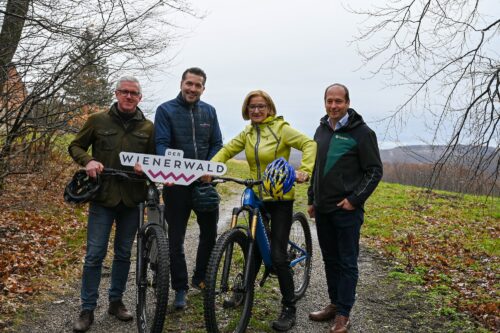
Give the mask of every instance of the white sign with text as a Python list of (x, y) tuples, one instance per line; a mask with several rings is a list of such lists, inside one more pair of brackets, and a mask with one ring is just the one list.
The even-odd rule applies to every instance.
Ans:
[(189, 185), (197, 179), (204, 175), (220, 176), (226, 173), (227, 169), (225, 164), (218, 162), (214, 162), (192, 159), (184, 159), (182, 150), (170, 149), (166, 149), (165, 156), (127, 152), (120, 152), (119, 156), (122, 165), (127, 166), (134, 166), (137, 162), (142, 166), (143, 171), (151, 181), (162, 183), (173, 183), (179, 185)]

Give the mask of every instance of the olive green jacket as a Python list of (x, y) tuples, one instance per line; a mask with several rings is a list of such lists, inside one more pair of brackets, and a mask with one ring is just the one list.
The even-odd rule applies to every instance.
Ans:
[[(303, 152), (301, 164), (298, 170), (307, 173), (310, 177), (313, 170), (316, 154), (317, 145), (315, 141), (293, 128), (280, 116), (270, 116), (264, 120), (261, 124), (253, 124), (246, 126), (246, 128), (223, 147), (211, 160), (223, 163), (236, 155), (244, 149), (250, 168), (252, 178), (260, 179), (267, 165), (279, 157), (283, 157), (289, 161), (290, 152), (292, 147)], [(294, 199), (294, 188), (284, 196), (283, 200), (290, 200)], [(264, 200), (274, 200), (270, 196), (265, 194), (260, 188), (258, 194)]]
[[(111, 107), (109, 111), (96, 113), (91, 115), (75, 138), (70, 144), (68, 148), (69, 153), (75, 162), (82, 166), (86, 166), (89, 161), (94, 160), (102, 163), (104, 167), (125, 170), (130, 170), (134, 168), (122, 166), (120, 162), (119, 153), (123, 151), (130, 152), (154, 154), (155, 152), (153, 123), (147, 119), (139, 108), (133, 118), (127, 121), (122, 120), (118, 113), (115, 102)], [(121, 180), (116, 177), (101, 177), (101, 187), (94, 201), (106, 207), (114, 207), (122, 201), (127, 207), (132, 207), (145, 200), (146, 186), (144, 182), (133, 182)], [(87, 152), (91, 146), (91, 155)]]

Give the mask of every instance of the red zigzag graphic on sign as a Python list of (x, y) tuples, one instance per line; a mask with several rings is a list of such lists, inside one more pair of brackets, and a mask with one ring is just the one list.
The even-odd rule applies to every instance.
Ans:
[(187, 182), (188, 182), (196, 175), (192, 175), (188, 177), (186, 176), (182, 173), (178, 176), (171, 172), (165, 175), (162, 171), (160, 171), (157, 173), (156, 174), (150, 170), (148, 170), (148, 173), (154, 178), (155, 178), (159, 175), (161, 175), (164, 180), (166, 180), (171, 177), (175, 179), (176, 181), (182, 178)]

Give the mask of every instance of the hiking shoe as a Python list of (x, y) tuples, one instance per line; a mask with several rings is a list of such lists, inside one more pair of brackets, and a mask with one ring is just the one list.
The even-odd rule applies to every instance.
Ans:
[(334, 304), (330, 304), (327, 306), (322, 310), (317, 311), (309, 313), (309, 319), (315, 321), (328, 321), (334, 318), (336, 313), (336, 307)]
[(174, 304), (173, 304), (175, 309), (177, 310), (181, 310), (185, 308), (187, 304), (186, 303), (186, 297), (187, 291), (185, 290), (177, 290), (175, 294)]
[(75, 332), (86, 332), (90, 327), (94, 320), (94, 314), (93, 310), (82, 310), (79, 316), (75, 321), (74, 323), (73, 330)]
[(272, 324), (272, 328), (278, 331), (286, 331), (290, 329), (295, 325), (296, 321), (296, 311), (295, 307), (291, 307), (283, 306), (280, 314), (277, 320), (273, 321)]
[(334, 320), (334, 324), (331, 328), (329, 332), (332, 333), (348, 333), (348, 329), (350, 328), (350, 324), (349, 317), (341, 315), (337, 315)]
[(129, 321), (133, 319), (133, 316), (131, 312), (127, 310), (125, 306), (122, 301), (123, 300), (117, 300), (109, 303), (108, 312), (109, 314), (114, 316), (118, 319), (122, 321)]

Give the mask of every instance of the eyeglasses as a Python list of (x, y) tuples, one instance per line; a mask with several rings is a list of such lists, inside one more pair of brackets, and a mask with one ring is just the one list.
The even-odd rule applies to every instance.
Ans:
[(122, 90), (116, 90), (117, 92), (123, 96), (127, 96), (130, 95), (132, 97), (137, 97), (141, 95), (141, 93), (136, 91)]
[(249, 110), (257, 110), (262, 111), (266, 109), (267, 107), (267, 105), (263, 104), (258, 104), (254, 105), (248, 105), (247, 108)]

